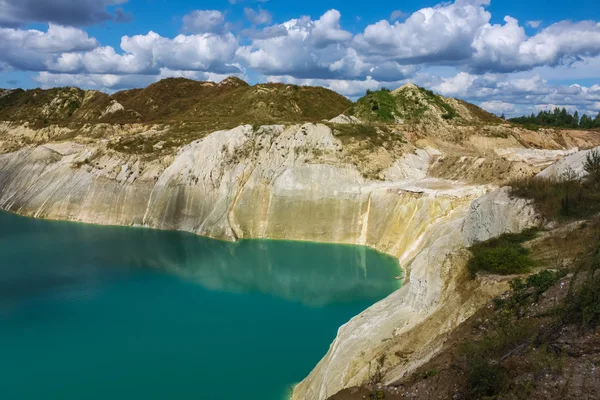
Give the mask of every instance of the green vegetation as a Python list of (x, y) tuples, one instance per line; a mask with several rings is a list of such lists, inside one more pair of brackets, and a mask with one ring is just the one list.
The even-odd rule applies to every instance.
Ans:
[(579, 119), (579, 113), (576, 111), (572, 114), (564, 108), (556, 108), (552, 111), (540, 111), (537, 116), (533, 113), (529, 116), (525, 116), (509, 119), (510, 122), (517, 123), (528, 126), (545, 126), (563, 128), (580, 128), (587, 129), (600, 128), (600, 113), (594, 118), (591, 117), (585, 114)]
[(534, 239), (537, 234), (537, 230), (531, 229), (518, 234), (505, 234), (493, 239), (473, 245), (470, 249), (472, 256), (469, 261), (468, 267), (473, 277), (480, 271), (485, 271), (497, 274), (508, 275), (528, 272), (535, 264), (530, 255), (530, 251), (521, 245), (522, 243)]
[[(525, 280), (515, 278), (511, 283), (511, 293), (507, 297), (494, 299), (495, 310), (486, 316), (485, 327), (481, 330), (483, 334), (480, 338), (463, 343), (460, 352), (467, 377), (466, 393), (468, 399), (495, 398), (512, 398), (516, 394), (526, 395), (527, 387), (534, 382), (523, 382), (520, 378), (527, 374), (535, 376), (550, 372), (559, 373), (563, 367), (563, 333), (579, 329), (583, 335), (600, 326), (600, 220), (594, 219), (581, 228), (585, 242), (581, 247), (583, 251), (574, 263), (574, 274), (567, 278), (567, 270), (545, 270), (530, 276)], [(563, 280), (567, 285), (568, 293), (557, 302), (548, 298), (545, 305), (540, 310), (533, 307), (539, 302), (543, 293), (555, 286)]]
[(421, 102), (421, 99), (417, 98), (410, 97), (403, 93), (400, 93), (396, 98), (398, 106), (399, 113), (399, 117), (407, 121), (413, 122), (418, 121), (423, 117), (428, 108), (427, 102)]
[[(349, 114), (356, 116), (364, 120), (386, 123), (393, 123), (398, 118), (408, 121), (415, 122), (422, 118), (427, 110), (432, 106), (438, 109), (442, 114), (442, 118), (449, 120), (459, 117), (456, 110), (451, 106), (440, 96), (429, 90), (422, 88), (416, 88), (413, 90), (409, 87), (394, 93), (385, 88), (377, 91), (372, 91), (368, 90), (365, 96), (358, 100), (349, 110)], [(472, 108), (479, 108), (473, 105)], [(483, 110), (481, 113), (486, 114)]]
[[(511, 291), (510, 296), (494, 299), (495, 311), (487, 317), (482, 337), (463, 344), (461, 349), (466, 376), (466, 397), (470, 399), (491, 398), (512, 398), (516, 395), (526, 395), (536, 380), (522, 381), (521, 377), (560, 372), (563, 367), (563, 334), (578, 329), (583, 333), (600, 327), (600, 219), (595, 218), (580, 225), (577, 231), (573, 232), (565, 246), (577, 245), (581, 250), (573, 265), (574, 274), (566, 279), (568, 291), (559, 301), (547, 299), (544, 307), (537, 309), (532, 306), (541, 301), (543, 294), (567, 277), (567, 270), (544, 270), (525, 279), (515, 279), (510, 283)], [(577, 179), (573, 172), (569, 171), (559, 179), (526, 179), (513, 183), (513, 193), (533, 200), (537, 208), (550, 218), (565, 219), (590, 217), (600, 212), (600, 153), (589, 152), (584, 167), (588, 175), (585, 179)], [(508, 271), (526, 271), (534, 264), (528, 251), (520, 244), (535, 237), (535, 231), (527, 231), (518, 235), (507, 235), (472, 247), (473, 256), (468, 266), (472, 273), (482, 270)], [(550, 245), (556, 245), (557, 241), (549, 241)]]
[(46, 90), (36, 89), (25, 91), (20, 89), (12, 91), (0, 97), (0, 120), (16, 120), (27, 121), (34, 124), (37, 127), (43, 127), (50, 124), (66, 120), (77, 114), (81, 108), (83, 103), (84, 91), (76, 88), (57, 88)]
[(429, 370), (428, 370), (423, 373), (423, 379), (428, 379), (437, 376), (439, 372), (438, 369), (434, 368)]
[(542, 361), (537, 367), (542, 369), (552, 367), (553, 362), (557, 364), (555, 355), (546, 352), (547, 340), (538, 330), (537, 322), (532, 322), (529, 314), (531, 305), (538, 300), (540, 295), (558, 282), (567, 274), (563, 271), (553, 271), (545, 270), (537, 274), (531, 275), (525, 283), (520, 279), (514, 279), (510, 285), (513, 292), (505, 299), (495, 298), (496, 312), (491, 316), (486, 327), (486, 333), (479, 341), (470, 341), (462, 345), (461, 354), (465, 358), (467, 381), (466, 394), (468, 399), (497, 398), (510, 391), (521, 391), (522, 387), (511, 385), (511, 371), (503, 363), (509, 356), (520, 352), (524, 353), (536, 347), (542, 356)]
[(350, 115), (355, 115), (361, 118), (383, 122), (395, 122), (396, 100), (395, 98), (388, 89), (381, 89), (377, 91), (373, 91), (367, 90), (366, 95), (357, 101), (350, 109)]
[(562, 177), (549, 179), (533, 177), (516, 180), (509, 183), (512, 189), (511, 193), (516, 196), (532, 200), (537, 210), (548, 218), (557, 220), (583, 218), (589, 217), (600, 212), (600, 152), (593, 151), (588, 154), (584, 167), (588, 175), (585, 179), (578, 179), (573, 171), (567, 171)]
[(600, 327), (600, 221), (595, 220), (591, 222), (590, 230), (595, 234), (588, 238), (590, 250), (578, 262), (577, 270), (571, 284), (570, 290), (565, 302), (562, 315), (562, 324), (574, 324), (579, 326), (583, 329), (590, 329)]

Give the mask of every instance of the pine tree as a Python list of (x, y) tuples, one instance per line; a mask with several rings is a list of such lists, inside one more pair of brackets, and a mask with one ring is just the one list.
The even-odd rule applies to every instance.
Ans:
[(573, 127), (575, 128), (579, 126), (579, 116), (578, 111), (575, 111), (575, 113), (573, 115), (571, 123), (571, 127)]
[(593, 120), (586, 114), (584, 114), (581, 118), (579, 124), (580, 127), (584, 129), (588, 129), (593, 128)]

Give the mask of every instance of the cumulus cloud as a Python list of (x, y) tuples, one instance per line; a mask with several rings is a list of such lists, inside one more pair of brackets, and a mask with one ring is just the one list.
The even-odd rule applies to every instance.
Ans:
[(471, 44), (479, 29), (491, 19), (491, 14), (482, 7), (490, 2), (486, 0), (458, 0), (454, 3), (441, 5), (422, 9), (414, 13), (403, 22), (398, 22), (391, 24), (385, 19), (366, 27), (363, 33), (358, 35), (354, 39), (354, 46), (363, 53), (374, 56), (380, 56), (407, 64), (411, 63), (434, 62), (455, 62), (469, 58), (472, 53)]
[(250, 45), (242, 47), (237, 51), (237, 55), (248, 67), (256, 70), (266, 75), (288, 75), (300, 78), (326, 78), (334, 75), (332, 68), (338, 71), (347, 67), (339, 62), (346, 57), (353, 57), (348, 52), (347, 43), (352, 39), (352, 33), (340, 29), (340, 13), (336, 10), (330, 10), (319, 19), (314, 21), (309, 17), (294, 19), (265, 29), (266, 34), (262, 37), (255, 37)]
[(240, 48), (237, 52), (237, 57), (249, 68), (269, 76), (288, 76), (298, 79), (317, 79), (352, 80), (370, 78), (383, 81), (397, 81), (413, 74), (419, 67), (412, 65), (401, 65), (394, 61), (378, 60), (370, 60), (352, 46), (353, 35), (342, 28), (340, 22), (341, 14), (336, 10), (329, 10), (315, 21), (308, 16), (267, 27), (260, 31), (251, 33), (251, 44)]
[(551, 25), (532, 37), (527, 37), (523, 27), (519, 26), (518, 21), (510, 17), (505, 17), (505, 25), (485, 25), (473, 42), (472, 47), (476, 50), (468, 66), (476, 71), (487, 71), (508, 72), (532, 69), (533, 67), (545, 65), (552, 66), (571, 63), (583, 56), (596, 56), (600, 54), (600, 24), (593, 21), (584, 21), (578, 22), (564, 21)]
[(218, 33), (223, 31), (225, 23), (225, 17), (219, 10), (196, 10), (183, 17), (183, 28), (185, 32), (196, 33)]
[(73, 26), (80, 26), (93, 24), (111, 20), (118, 22), (125, 22), (130, 20), (131, 15), (123, 12), (123, 10), (112, 13), (107, 10), (107, 7), (125, 4), (129, 0), (11, 0), (0, 0), (0, 26), (18, 26), (33, 22), (50, 23)]
[(50, 24), (46, 32), (35, 30), (24, 30), (9, 28), (0, 28), (0, 62), (13, 69), (20, 70), (32, 70), (37, 71), (45, 69), (58, 52), (67, 56), (77, 52), (88, 51), (96, 48), (99, 44), (94, 38), (90, 38), (87, 33), (79, 29)]
[(530, 21), (526, 21), (526, 25), (530, 27), (535, 29), (539, 28), (542, 22), (541, 20), (534, 20)]
[(564, 107), (572, 109), (577, 109), (581, 112), (593, 113), (595, 103), (600, 101), (600, 85), (593, 85), (588, 87), (579, 85), (560, 85), (552, 84), (538, 75), (524, 78), (515, 78), (505, 74), (493, 74), (473, 75), (465, 72), (461, 72), (452, 77), (440, 78), (438, 82), (431, 86), (434, 90), (446, 96), (457, 97), (471, 101), (480, 102), (482, 106), (492, 112), (503, 104), (511, 104), (515, 107), (511, 109), (505, 108), (500, 111), (512, 115), (529, 113), (538, 110), (539, 106), (550, 105)]
[(186, 35), (179, 35), (172, 39), (163, 37), (152, 31), (145, 35), (125, 36), (121, 39), (121, 48), (124, 53), (118, 53), (110, 46), (96, 48), (92, 51), (72, 54), (66, 53), (57, 58), (55, 62), (49, 64), (48, 68), (50, 72), (108, 74), (157, 74), (161, 68), (180, 70), (200, 71), (218, 73), (237, 73), (241, 70), (231, 61), (238, 46), (237, 39), (230, 33), (222, 35), (208, 34)]
[[(468, 70), (480, 73), (487, 72), (507, 72), (527, 70), (543, 65), (554, 66), (571, 63), (585, 56), (595, 56), (600, 54), (600, 24), (594, 21), (582, 21), (578, 22), (562, 21), (551, 25), (532, 36), (527, 36), (524, 27), (515, 19), (509, 16), (504, 17), (504, 24), (490, 24), (491, 15), (486, 9), (490, 0), (457, 0), (453, 3), (443, 3), (434, 7), (424, 8), (412, 14), (402, 23), (397, 21), (392, 24), (386, 20), (382, 20), (365, 28), (364, 32), (354, 37), (353, 46), (362, 56), (375, 57), (389, 61), (396, 61), (403, 64), (419, 64), (463, 66)], [(542, 21), (528, 21), (528, 26), (539, 27)]]

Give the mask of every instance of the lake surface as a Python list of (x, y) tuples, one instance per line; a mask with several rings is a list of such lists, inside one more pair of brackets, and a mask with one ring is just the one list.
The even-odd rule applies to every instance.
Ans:
[(0, 212), (0, 397), (7, 400), (54, 399), (208, 399), (282, 400), (293, 384), (303, 379), (326, 353), (340, 326), (369, 306), (398, 288), (398, 263), (393, 258), (362, 247), (295, 242), (254, 240), (228, 243), (177, 232), (35, 220)]

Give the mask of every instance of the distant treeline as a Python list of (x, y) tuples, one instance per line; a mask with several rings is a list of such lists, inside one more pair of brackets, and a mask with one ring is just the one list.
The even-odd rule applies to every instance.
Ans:
[(576, 110), (573, 115), (564, 108), (556, 108), (552, 111), (540, 111), (537, 116), (533, 113), (529, 116), (525, 116), (508, 119), (511, 122), (527, 125), (532, 125), (547, 126), (565, 128), (581, 128), (585, 129), (600, 128), (600, 112), (594, 119), (586, 114), (585, 114), (580, 117)]

